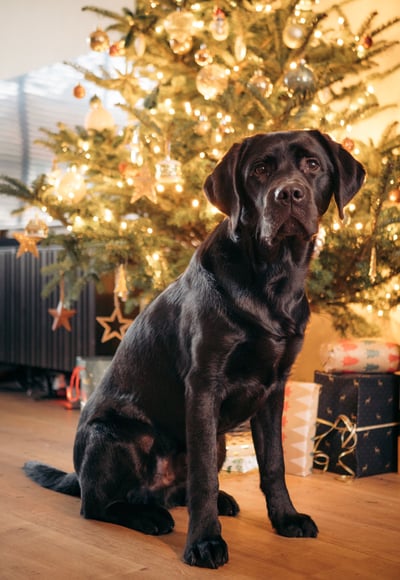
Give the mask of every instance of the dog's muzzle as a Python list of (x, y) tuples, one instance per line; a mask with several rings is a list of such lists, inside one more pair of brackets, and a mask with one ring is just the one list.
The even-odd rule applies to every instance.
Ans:
[(319, 218), (317, 208), (313, 200), (312, 192), (307, 184), (302, 183), (301, 181), (293, 180), (278, 184), (271, 188), (267, 194), (264, 218), (263, 237), (265, 241), (269, 244), (289, 236), (292, 236), (307, 240), (312, 238), (318, 232), (318, 224)]

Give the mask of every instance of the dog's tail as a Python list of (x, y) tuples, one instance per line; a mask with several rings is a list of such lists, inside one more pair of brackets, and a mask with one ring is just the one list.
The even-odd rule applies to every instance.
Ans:
[(68, 473), (36, 461), (28, 461), (23, 467), (24, 472), (29, 478), (43, 487), (49, 489), (62, 493), (74, 496), (80, 497), (81, 493), (79, 482), (76, 473)]

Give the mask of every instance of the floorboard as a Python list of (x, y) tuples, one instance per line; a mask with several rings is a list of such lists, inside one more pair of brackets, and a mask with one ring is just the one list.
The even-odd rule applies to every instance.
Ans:
[(181, 562), (187, 527), (187, 513), (185, 507), (172, 510), (176, 524), (173, 533), (160, 537), (150, 537), (118, 526), (82, 519), (79, 515), (79, 500), (43, 489), (28, 480), (20, 468), (27, 459), (38, 459), (66, 470), (72, 470), (72, 446), (79, 412), (66, 410), (61, 400), (34, 401), (21, 392), (0, 391), (0, 580), (54, 580), (162, 579), (210, 578), (292, 580), (308, 579), (323, 580), (357, 578), (364, 580), (392, 580), (400, 578), (400, 475), (395, 473), (343, 482), (332, 474), (317, 472), (307, 477), (288, 476), (287, 481), (293, 501), (299, 510), (312, 514), (320, 529), (318, 539), (289, 539), (276, 536), (267, 519), (264, 500), (258, 488), (258, 474), (254, 471), (247, 474), (220, 474), (221, 488), (234, 495), (242, 508), (238, 518), (222, 518), (223, 534), (229, 546), (230, 562), (217, 571), (192, 568)]

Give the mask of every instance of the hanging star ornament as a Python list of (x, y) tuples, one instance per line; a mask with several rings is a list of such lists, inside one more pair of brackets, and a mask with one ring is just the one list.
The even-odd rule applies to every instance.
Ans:
[(133, 203), (142, 197), (147, 197), (152, 203), (157, 203), (157, 195), (155, 187), (155, 180), (148, 166), (143, 166), (143, 167), (136, 169), (131, 173), (131, 177), (133, 180), (134, 192), (131, 198), (131, 203)]
[(39, 256), (37, 245), (39, 242), (43, 240), (43, 236), (37, 236), (29, 235), (22, 233), (14, 232), (13, 237), (19, 242), (19, 246), (17, 254), (17, 258), (19, 258), (26, 253), (30, 253), (36, 258), (40, 257)]
[(125, 334), (127, 330), (133, 321), (132, 319), (127, 319), (123, 317), (119, 306), (116, 306), (113, 311), (111, 315), (107, 317), (96, 317), (96, 321), (105, 329), (102, 336), (101, 341), (103, 343), (115, 338), (121, 341)]
[(49, 314), (54, 318), (52, 326), (52, 330), (54, 331), (59, 328), (64, 327), (67, 331), (71, 332), (70, 318), (76, 314), (76, 310), (72, 309), (66, 309), (62, 301), (61, 300), (58, 304), (56, 309), (48, 309)]

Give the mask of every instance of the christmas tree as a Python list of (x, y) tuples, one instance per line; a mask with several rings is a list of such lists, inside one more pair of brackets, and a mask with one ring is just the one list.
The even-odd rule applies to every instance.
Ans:
[[(385, 30), (398, 24), (400, 17), (375, 27), (376, 12), (371, 14), (353, 31), (340, 2), (322, 14), (311, 0), (268, 2), (261, 0), (230, 1), (138, 0), (132, 10), (125, 9), (120, 13), (89, 7), (83, 8), (103, 16), (105, 25), (89, 34), (91, 50), (109, 53), (109, 66), (90, 71), (71, 63), (82, 75), (82, 82), (72, 89), (76, 98), (88, 98), (89, 110), (83, 126), (68, 127), (60, 122), (57, 129), (43, 129), (43, 144), (54, 152), (54, 166), (29, 185), (3, 176), (0, 192), (20, 197), (26, 206), (37, 206), (57, 224), (48, 231), (42, 219), (32, 220), (19, 238), (21, 253), (42, 239), (41, 244), (59, 244), (58, 262), (46, 268), (48, 294), (61, 282), (63, 300), (69, 307), (89, 281), (100, 283), (106, 274), (115, 275), (116, 312), (120, 316), (119, 299), (126, 301), (125, 313), (146, 302), (182, 272), (195, 248), (223, 216), (202, 196), (202, 183), (225, 151), (234, 143), (253, 133), (296, 129), (318, 129), (331, 135), (367, 166), (368, 178), (362, 192), (348, 208), (342, 224), (333, 209), (326, 215), (317, 241), (308, 290), (312, 308), (330, 312), (337, 330), (353, 334), (371, 333), (366, 316), (371, 309), (383, 316), (397, 305), (400, 291), (398, 238), (400, 217), (399, 162), (400, 140), (394, 124), (386, 128), (379, 142), (360, 143), (351, 137), (351, 126), (382, 110), (373, 91), (373, 80), (392, 74), (400, 66), (398, 62), (388, 70), (377, 72), (376, 58), (396, 44), (383, 38)], [(117, 127), (111, 111), (105, 109), (96, 93), (96, 87), (118, 94), (118, 110), (124, 114), (125, 123)]]

